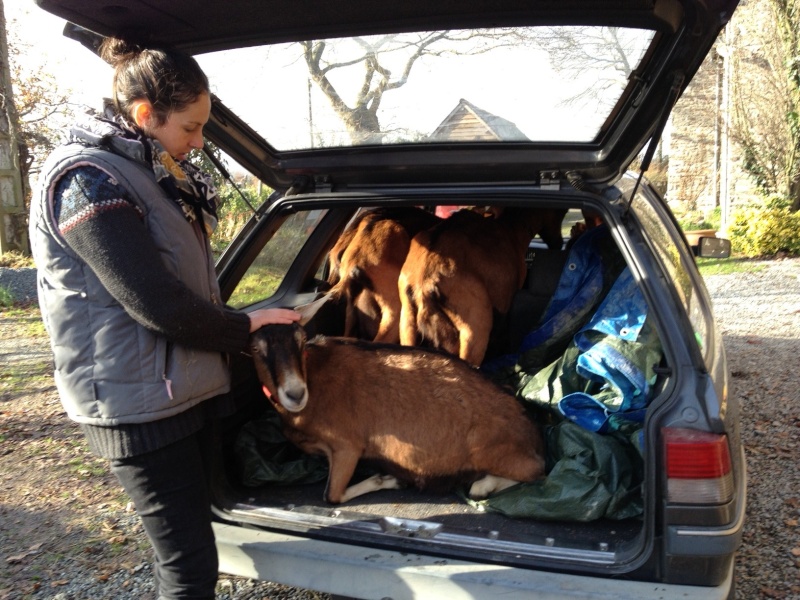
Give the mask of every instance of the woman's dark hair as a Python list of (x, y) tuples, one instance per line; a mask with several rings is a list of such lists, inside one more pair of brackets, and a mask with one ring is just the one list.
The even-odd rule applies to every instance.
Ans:
[(209, 93), (209, 81), (194, 58), (177, 51), (168, 49), (145, 48), (118, 38), (106, 38), (100, 47), (99, 53), (102, 59), (111, 64), (114, 69), (113, 84), (113, 101), (116, 109), (121, 115), (130, 116), (133, 103), (138, 100), (147, 99), (152, 106), (154, 115), (159, 125), (163, 125), (172, 112), (180, 111), (193, 102), (203, 93)]

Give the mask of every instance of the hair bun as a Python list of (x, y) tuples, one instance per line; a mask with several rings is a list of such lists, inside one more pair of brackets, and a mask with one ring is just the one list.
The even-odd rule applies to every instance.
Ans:
[(129, 61), (139, 55), (144, 50), (141, 46), (120, 38), (108, 37), (101, 44), (99, 50), (99, 54), (102, 59), (114, 67), (122, 63)]

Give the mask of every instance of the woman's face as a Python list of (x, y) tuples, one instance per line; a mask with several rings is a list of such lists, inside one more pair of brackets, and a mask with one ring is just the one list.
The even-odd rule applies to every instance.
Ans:
[(160, 142), (166, 151), (174, 158), (178, 160), (184, 160), (190, 151), (204, 147), (203, 128), (209, 119), (211, 106), (210, 94), (204, 93), (182, 111), (171, 113), (163, 125), (143, 127), (146, 133)]

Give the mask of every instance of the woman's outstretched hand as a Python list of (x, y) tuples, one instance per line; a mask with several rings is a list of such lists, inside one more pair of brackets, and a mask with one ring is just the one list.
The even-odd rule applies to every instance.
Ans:
[(291, 309), (277, 308), (272, 308), (268, 309), (259, 309), (248, 313), (250, 320), (250, 334), (265, 325), (272, 324), (290, 324), (300, 320), (301, 314)]

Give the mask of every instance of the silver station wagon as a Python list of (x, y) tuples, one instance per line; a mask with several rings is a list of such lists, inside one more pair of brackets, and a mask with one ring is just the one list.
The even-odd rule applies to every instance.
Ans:
[[(36, 0), (42, 8), (69, 21), (66, 33), (92, 48), (100, 36), (122, 34), (176, 47), (195, 55), (211, 81), (214, 98), (205, 137), (234, 178), (251, 177), (273, 190), (217, 261), (225, 301), (234, 307), (313, 306), (304, 324), (306, 352), (296, 357), (299, 376), (309, 379), (307, 406), (288, 410), (263, 392), (282, 375), (257, 366), (257, 356), (232, 356), (233, 393), (243, 408), (219, 427), (215, 481), (215, 530), (223, 572), (356, 598), (614, 598), (733, 598), (734, 562), (745, 516), (746, 474), (736, 404), (721, 338), (695, 257), (728, 255), (731, 245), (716, 237), (689, 244), (663, 198), (644, 176), (675, 104), (729, 19), (738, 0), (540, 0), (348, 2)], [(541, 437), (544, 475), (478, 495), (461, 476), (495, 469), (454, 462), (449, 485), (425, 486), (411, 471), (423, 450), (442, 456), (471, 436), (462, 418), (478, 389), (432, 388), (417, 367), (406, 367), (401, 384), (389, 359), (376, 367), (373, 358), (385, 351), (468, 364), (464, 381), (486, 381), (519, 406), (518, 419), (531, 419)], [(398, 486), (355, 497), (336, 495), (331, 466), (339, 440), (377, 414), (367, 434), (351, 483), (396, 470)], [(343, 337), (340, 347), (363, 351), (365, 359), (341, 358), (321, 382), (307, 352)], [(327, 446), (301, 428), (302, 416), (323, 394), (344, 408), (308, 419), (316, 429), (333, 431)], [(492, 443), (468, 450), (481, 457), (497, 454)], [(514, 427), (494, 427), (492, 439), (505, 441)], [(494, 459), (498, 472), (516, 459), (511, 452)], [(437, 397), (450, 394), (447, 408), (430, 409)]]

